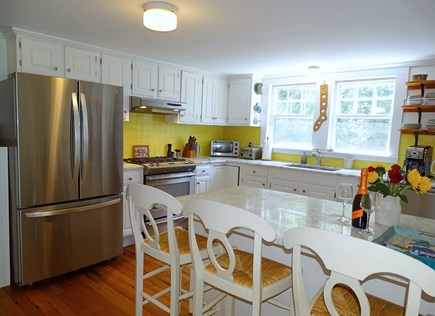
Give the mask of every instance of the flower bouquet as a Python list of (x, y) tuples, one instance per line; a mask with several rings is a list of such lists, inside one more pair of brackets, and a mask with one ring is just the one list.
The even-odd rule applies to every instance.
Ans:
[(408, 171), (403, 170), (399, 165), (395, 164), (387, 172), (385, 167), (381, 164), (374, 164), (368, 168), (368, 176), (369, 190), (383, 194), (383, 197), (389, 196), (398, 197), (404, 202), (408, 202), (406, 195), (402, 193), (408, 189), (412, 188), (417, 194), (426, 194), (431, 188), (431, 182), (429, 178), (421, 175), (417, 169), (412, 169)]

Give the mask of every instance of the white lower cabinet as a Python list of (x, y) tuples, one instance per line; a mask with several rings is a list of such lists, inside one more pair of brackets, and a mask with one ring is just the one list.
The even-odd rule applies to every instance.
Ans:
[(211, 166), (208, 164), (200, 164), (196, 166), (195, 187), (195, 193), (203, 193), (209, 191), (210, 181), (210, 172)]
[(135, 242), (132, 238), (132, 233), (129, 214), (128, 204), (126, 198), (126, 191), (128, 184), (133, 183), (143, 183), (143, 168), (124, 168), (123, 177), (123, 227), (124, 247), (128, 244)]
[(268, 188), (275, 190), (293, 193), (318, 198), (330, 200), (335, 200), (335, 182), (336, 174), (321, 173), (314, 171), (303, 171), (286, 168), (280, 168), (270, 167), (268, 177)]
[(212, 176), (209, 191), (213, 191), (225, 188), (235, 187), (239, 185), (239, 167), (230, 165), (212, 165)]
[(245, 185), (257, 187), (266, 188), (268, 173), (268, 169), (260, 166), (247, 166), (241, 165), (240, 168), (240, 185)]

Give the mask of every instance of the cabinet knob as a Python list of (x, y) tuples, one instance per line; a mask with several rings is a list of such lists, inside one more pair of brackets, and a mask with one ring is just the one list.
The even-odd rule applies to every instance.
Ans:
[(306, 193), (306, 191), (304, 190), (301, 192)]
[(71, 69), (69, 68), (67, 68), (67, 72), (71, 72)]
[(58, 70), (58, 67), (55, 66), (53, 69), (56, 71)]
[(256, 173), (255, 169), (253, 172), (254, 173)]
[(151, 89), (151, 91), (155, 91), (155, 89)]
[(160, 89), (159, 92), (160, 92), (164, 91)]
[(127, 178), (131, 181), (132, 179), (132, 177)]
[(297, 191), (295, 187), (293, 190), (295, 193)]

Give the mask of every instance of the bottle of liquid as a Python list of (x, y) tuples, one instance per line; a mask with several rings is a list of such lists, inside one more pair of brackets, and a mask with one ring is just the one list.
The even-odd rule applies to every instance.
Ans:
[(364, 194), (368, 194), (367, 182), (368, 172), (368, 168), (361, 168), (361, 178), (359, 187), (353, 201), (352, 214), (352, 226), (361, 229), (365, 229), (367, 224), (367, 216), (366, 212), (362, 209), (360, 205), (361, 199)]
[(167, 147), (167, 157), (172, 157), (173, 153), (172, 155), (172, 144), (168, 144)]
[(306, 152), (303, 152), (303, 155), (301, 157), (301, 164), (307, 164), (307, 157)]

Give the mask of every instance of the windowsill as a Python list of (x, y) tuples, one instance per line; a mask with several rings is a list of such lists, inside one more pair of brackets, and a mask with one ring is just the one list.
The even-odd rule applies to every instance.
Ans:
[[(398, 163), (398, 156), (392, 156), (370, 155), (357, 154), (341, 153), (337, 152), (321, 151), (322, 157), (333, 158), (351, 158), (355, 160), (361, 160), (381, 162), (390, 163)], [(297, 149), (277, 148), (273, 148), (271, 152), (285, 154), (301, 155), (305, 152), (310, 157), (313, 149)]]

